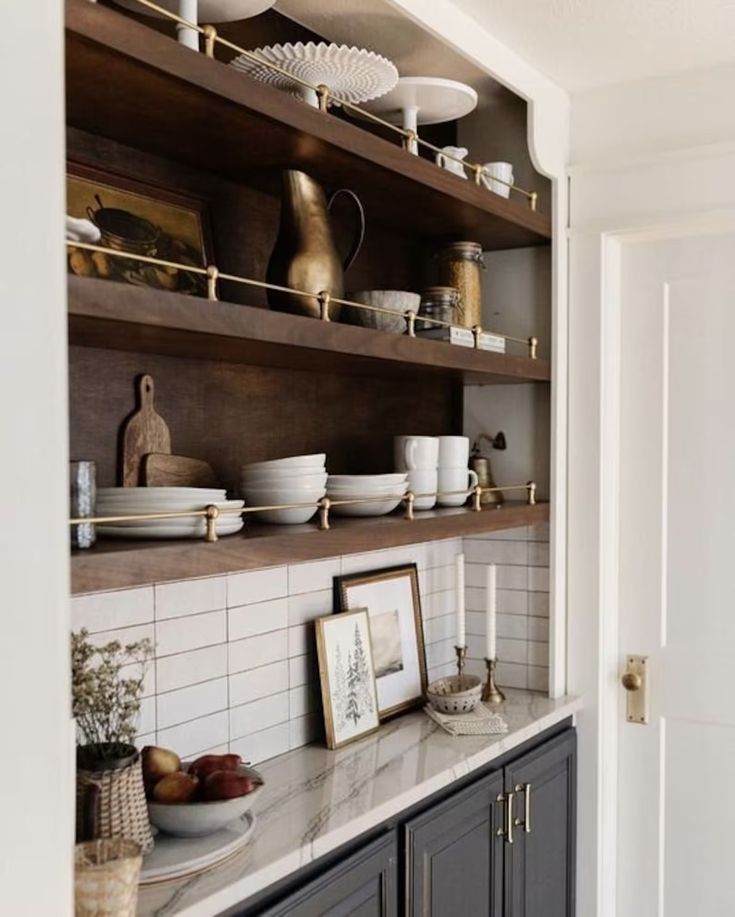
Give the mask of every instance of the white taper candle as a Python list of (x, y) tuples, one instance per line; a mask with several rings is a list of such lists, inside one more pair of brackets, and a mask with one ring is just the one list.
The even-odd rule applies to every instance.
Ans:
[(496, 659), (496, 654), (496, 568), (495, 564), (489, 564), (486, 569), (486, 657), (489, 659)]
[(465, 579), (464, 558), (464, 554), (457, 554), (456, 559), (456, 645), (462, 647), (466, 645), (465, 628)]

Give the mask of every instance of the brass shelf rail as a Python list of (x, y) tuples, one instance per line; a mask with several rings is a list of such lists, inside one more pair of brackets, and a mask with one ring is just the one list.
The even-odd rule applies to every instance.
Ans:
[(162, 7), (151, 0), (135, 0), (142, 6), (175, 23), (180, 26), (191, 30), (204, 37), (204, 54), (213, 60), (216, 44), (220, 45), (274, 71), (316, 94), (320, 111), (327, 114), (330, 105), (352, 111), (400, 136), (405, 150), (412, 151), (420, 146), (436, 154), (441, 153), (446, 159), (451, 160), (470, 170), (477, 185), (482, 185), (483, 177), (487, 175), (493, 181), (526, 198), (532, 212), (537, 210), (538, 192), (528, 190), (488, 173), (483, 164), (466, 161), (421, 138), (415, 130), (396, 125), (333, 93), (326, 84), (314, 84), (266, 59), (220, 36), (213, 24), (200, 25)]
[[(476, 512), (484, 511), (481, 501), (483, 494), (510, 491), (526, 491), (527, 505), (535, 505), (537, 485), (532, 481), (523, 484), (488, 487), (475, 486), (468, 494), (467, 490), (418, 493), (410, 491), (404, 494), (383, 495), (342, 500), (333, 500), (326, 496), (315, 502), (311, 501), (272, 505), (253, 506), (236, 509), (221, 508), (211, 503), (197, 510), (106, 516), (77, 517), (69, 520), (70, 526), (87, 525), (101, 525), (124, 522), (133, 522), (188, 518), (203, 518), (206, 522), (205, 542), (212, 543), (218, 540), (217, 519), (226, 515), (245, 515), (268, 511), (296, 509), (314, 507), (318, 512), (318, 529), (323, 532), (330, 529), (329, 511), (334, 507), (380, 503), (395, 499), (404, 504), (404, 517), (412, 522), (415, 518), (415, 501), (420, 498), (458, 496), (463, 495), (468, 499), (472, 498), (472, 510)], [(502, 504), (496, 504), (494, 509), (502, 509)]]
[[(214, 265), (204, 267), (194, 266), (146, 255), (133, 253), (91, 243), (66, 240), (66, 247), (105, 254), (114, 257), (185, 272), (198, 274), (207, 278), (207, 297), (210, 302), (219, 302), (217, 285), (219, 281), (229, 281), (263, 289), (289, 293), (311, 298), (319, 303), (321, 321), (330, 322), (329, 306), (333, 303), (371, 312), (395, 316), (399, 314), (386, 308), (364, 304), (333, 296), (325, 291), (314, 293), (263, 281), (256, 280), (222, 272)], [(449, 328), (452, 324), (429, 316), (419, 315), (414, 310), (409, 310), (402, 315), (406, 322), (408, 337), (416, 337), (415, 324), (417, 320), (437, 326)], [(494, 332), (487, 332), (506, 341), (522, 345), (528, 348), (528, 357), (537, 360), (538, 337), (521, 338)], [(479, 325), (472, 327), (474, 349), (480, 349), (481, 335), (487, 331)]]

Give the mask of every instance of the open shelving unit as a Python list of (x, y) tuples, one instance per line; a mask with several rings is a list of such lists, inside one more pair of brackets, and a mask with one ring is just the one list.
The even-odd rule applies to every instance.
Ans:
[[(100, 485), (114, 483), (116, 427), (131, 407), (132, 377), (139, 372), (153, 372), (157, 383), (157, 405), (171, 428), (175, 451), (209, 460), (230, 488), (237, 479), (239, 464), (299, 452), (328, 452), (330, 472), (389, 471), (391, 436), (402, 432), (461, 433), (463, 385), (549, 385), (552, 369), (547, 359), (530, 359), (518, 345), (501, 354), (269, 311), (261, 291), (223, 289), (221, 302), (89, 277), (69, 276), (68, 298), (72, 454), (97, 460)], [(490, 252), (550, 244), (550, 216), (531, 210), (525, 199), (506, 199), (459, 178), (336, 113), (322, 113), (269, 86), (256, 83), (225, 64), (179, 46), (173, 39), (121, 12), (87, 0), (66, 0), (67, 104), (70, 160), (210, 198), (218, 266), (222, 271), (261, 279), (272, 242), (278, 207), (277, 171), (300, 168), (328, 187), (348, 187), (360, 194), (371, 236), (354, 270), (356, 288), (419, 289), (424, 280), (415, 266), (430, 248), (450, 239), (474, 239)], [(549, 504), (508, 503), (500, 509), (419, 511), (411, 522), (399, 512), (382, 518), (335, 518), (328, 532), (315, 526), (265, 526), (248, 519), (243, 533), (209, 544), (200, 541), (102, 542), (71, 557), (73, 592), (98, 591), (267, 566), (535, 524), (549, 519)]]

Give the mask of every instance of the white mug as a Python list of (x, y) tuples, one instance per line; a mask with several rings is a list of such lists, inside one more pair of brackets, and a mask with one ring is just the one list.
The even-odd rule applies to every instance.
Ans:
[(396, 471), (408, 471), (420, 469), (436, 469), (438, 465), (439, 441), (438, 437), (422, 436), (396, 436), (394, 440), (394, 459)]
[[(512, 164), (507, 162), (489, 162), (483, 164), (482, 182), (488, 190), (503, 197), (508, 198), (511, 190), (510, 185), (514, 184), (513, 168)], [(501, 179), (498, 181), (493, 179)]]
[(438, 473), (436, 469), (421, 469), (417, 470), (408, 470), (409, 489), (415, 494), (427, 494), (430, 496), (417, 497), (414, 502), (414, 510), (428, 510), (433, 508), (436, 503), (436, 493), (438, 486)]
[(458, 468), (467, 467), (469, 459), (469, 437), (461, 436), (438, 436), (439, 446), (438, 465), (439, 469), (446, 468), (456, 469)]
[(438, 490), (440, 494), (453, 494), (438, 497), (438, 505), (443, 506), (453, 506), (457, 507), (463, 505), (472, 491), (478, 485), (478, 475), (466, 466), (457, 468), (440, 468), (438, 472)]

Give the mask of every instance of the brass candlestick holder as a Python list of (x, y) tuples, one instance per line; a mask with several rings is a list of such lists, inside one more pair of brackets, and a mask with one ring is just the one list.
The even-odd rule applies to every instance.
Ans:
[(484, 703), (495, 704), (501, 704), (505, 699), (505, 695), (495, 682), (495, 671), (497, 664), (497, 659), (491, 659), (485, 658), (488, 675), (483, 690), (481, 699)]
[(457, 674), (460, 687), (462, 683), (463, 672), (466, 663), (467, 645), (459, 646), (455, 645), (455, 651), (457, 658)]

